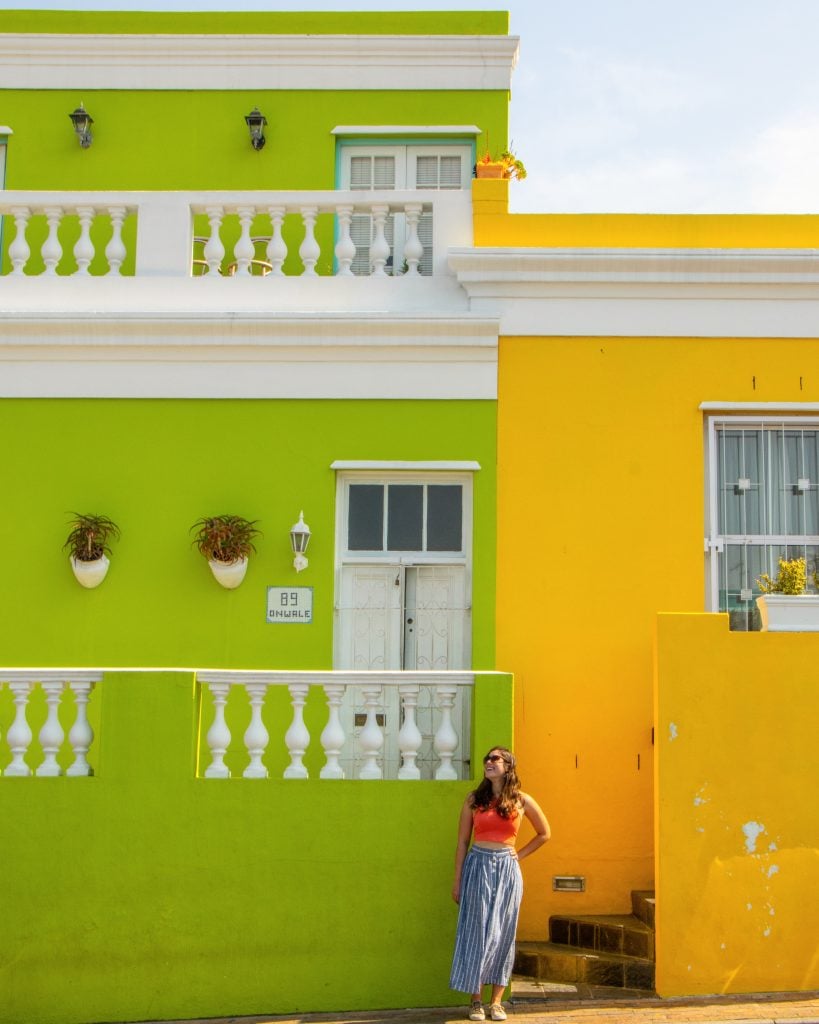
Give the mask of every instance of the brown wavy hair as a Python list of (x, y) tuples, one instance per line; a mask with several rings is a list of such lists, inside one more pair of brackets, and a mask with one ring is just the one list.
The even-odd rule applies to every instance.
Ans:
[(493, 745), (484, 757), (483, 762), (493, 751), (497, 751), (503, 758), (506, 768), (500, 793), (495, 797), (491, 780), (484, 778), (478, 786), (471, 794), (473, 808), (481, 810), (494, 806), (499, 816), (508, 819), (519, 812), (521, 801), (521, 784), (516, 770), (517, 764), (515, 755), (506, 748)]

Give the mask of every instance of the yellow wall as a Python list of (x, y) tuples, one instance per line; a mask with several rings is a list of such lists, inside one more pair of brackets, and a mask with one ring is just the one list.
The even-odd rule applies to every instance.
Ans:
[[(708, 399), (787, 402), (819, 400), (819, 341), (704, 339), (502, 337), (499, 362), (497, 665), (516, 676), (516, 734), (524, 787), (541, 800), (552, 822), (554, 841), (524, 866), (528, 883), (520, 936), (543, 939), (549, 913), (626, 913), (631, 889), (650, 888), (653, 881), (652, 771), (652, 695), (654, 622), (657, 612), (702, 612), (705, 607), (704, 555), (704, 416), (697, 406)], [(553, 874), (585, 874), (586, 894), (554, 894), (550, 887)], [(799, 390), (800, 374), (811, 389)]]
[(587, 214), (508, 214), (508, 193), (514, 182), (482, 179), (473, 182), (474, 240), (476, 246), (562, 247), (713, 248), (816, 248), (819, 244), (819, 215), (733, 215)]
[(659, 616), (656, 698), (657, 741), (657, 989), (662, 994), (819, 989), (819, 757), (817, 703), (817, 638), (809, 634), (730, 633), (724, 615)]

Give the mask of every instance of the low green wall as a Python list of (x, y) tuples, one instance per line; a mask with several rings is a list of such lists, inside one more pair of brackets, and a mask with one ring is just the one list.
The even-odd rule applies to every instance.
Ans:
[[(455, 1004), (463, 998), (447, 989), (456, 910), (450, 896), (457, 814), (471, 783), (247, 780), (195, 779), (199, 695), (191, 672), (160, 673), (109, 672), (95, 694), (100, 714), (98, 736), (90, 756), (97, 775), (88, 779), (0, 779), (0, 816), (5, 824), (2, 857), (5, 893), (0, 925), (0, 1022), (62, 1024)], [(477, 677), (473, 705), (473, 764), (490, 745), (512, 742), (512, 680), (507, 675)]]

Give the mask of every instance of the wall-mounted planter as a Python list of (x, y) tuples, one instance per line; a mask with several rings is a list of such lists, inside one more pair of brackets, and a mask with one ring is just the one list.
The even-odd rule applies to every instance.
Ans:
[(222, 562), (215, 560), (209, 560), (208, 563), (215, 578), (222, 586), (228, 589), (235, 589), (241, 584), (245, 576), (247, 570), (248, 562), (248, 558), (243, 558), (236, 561), (228, 563)]
[(83, 561), (71, 556), (70, 561), (73, 572), (78, 582), (84, 587), (90, 589), (97, 587), (106, 576), (110, 563), (108, 557), (104, 555), (94, 561)]
[(763, 631), (778, 632), (819, 632), (819, 594), (809, 594), (793, 595), (772, 593), (762, 595), (755, 600), (760, 612)]

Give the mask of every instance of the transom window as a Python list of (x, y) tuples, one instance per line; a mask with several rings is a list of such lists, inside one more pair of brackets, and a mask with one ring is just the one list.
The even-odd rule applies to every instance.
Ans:
[(396, 483), (350, 483), (348, 490), (347, 529), (347, 551), (388, 552), (463, 552), (463, 485), (457, 484)]
[(775, 577), (779, 559), (806, 558), (809, 582), (813, 572), (819, 571), (819, 420), (780, 420), (728, 418), (709, 422), (709, 534), (707, 549), (710, 561), (711, 607), (729, 613), (732, 629), (747, 630), (760, 628), (755, 599), (761, 593), (757, 578), (764, 573)]

